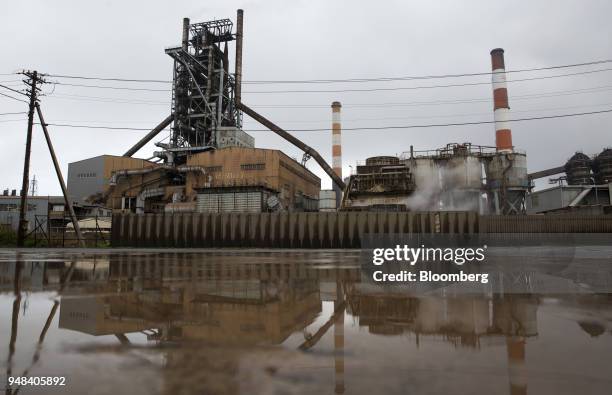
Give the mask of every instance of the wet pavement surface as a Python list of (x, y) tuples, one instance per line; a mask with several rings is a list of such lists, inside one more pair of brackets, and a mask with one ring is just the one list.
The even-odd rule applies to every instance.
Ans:
[(3, 385), (8, 385), (7, 377), (65, 377), (65, 386), (11, 385), (5, 393), (36, 394), (389, 394), (612, 394), (612, 293), (574, 293), (557, 294), (480, 292), (466, 294), (438, 288), (435, 292), (414, 294), (408, 285), (393, 290), (364, 283), (357, 251), (275, 251), (253, 250), (182, 251), (163, 250), (0, 250), (0, 363)]

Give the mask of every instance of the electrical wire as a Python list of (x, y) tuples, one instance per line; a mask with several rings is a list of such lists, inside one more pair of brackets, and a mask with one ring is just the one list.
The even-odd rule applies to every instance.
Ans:
[(0, 116), (7, 115), (12, 115), (27, 114), (27, 112), (8, 112), (6, 113), (0, 113)]
[[(367, 103), (349, 103), (343, 104), (343, 107), (352, 108), (381, 108), (421, 106), (471, 103), (490, 102), (492, 98), (489, 97), (485, 98), (458, 99), (427, 101), (405, 102)], [(167, 106), (169, 102), (144, 100), (136, 100), (96, 96), (56, 94), (47, 96), (50, 98), (55, 98), (71, 100), (101, 102), (123, 104), (159, 105)], [(603, 85), (594, 87), (569, 90), (552, 91), (534, 94), (516, 95), (512, 96), (510, 100), (525, 100), (554, 97), (566, 96), (578, 94), (606, 92), (612, 90), (612, 85)], [(328, 108), (330, 105), (312, 104), (262, 104), (257, 106), (259, 108)]]
[[(343, 128), (343, 131), (383, 130), (406, 129), (440, 127), (463, 126), (473, 125), (492, 124), (496, 121), (487, 121), (457, 122), (448, 123), (412, 125), (390, 126), (368, 127), (363, 127)], [(591, 115), (606, 113), (611, 113), (612, 109), (605, 110), (565, 114), (559, 114), (547, 116), (530, 117), (513, 119), (508, 120), (508, 122), (517, 122), (563, 118)], [(114, 130), (147, 131), (152, 130), (149, 128), (114, 127), (87, 125), (82, 125), (55, 123), (47, 123), (48, 126), (75, 128)], [(313, 128), (311, 129), (289, 129), (293, 132), (329, 132), (330, 128)], [(265, 132), (269, 129), (254, 129), (252, 130), (243, 130), (246, 132)]]
[[(494, 72), (480, 72), (478, 73), (444, 74), (440, 75), (407, 76), (397, 77), (358, 78), (344, 79), (322, 79), (300, 80), (245, 80), (241, 82), (244, 84), (287, 84), (310, 83), (322, 83), (369, 82), (414, 80), (452, 78), (478, 76), (492, 75)], [(75, 75), (51, 74), (46, 74), (47, 76), (57, 78), (91, 80), (125, 82), (158, 83), (173, 83), (168, 80), (146, 79), (126, 78), (115, 78)], [(601, 64), (612, 63), (612, 59), (606, 59), (587, 62), (543, 67), (512, 70), (507, 70), (506, 73), (515, 73), (541, 71), (566, 68), (581, 67)]]
[(5, 94), (1, 92), (0, 91), (0, 95), (5, 97), (10, 98), (14, 100), (19, 101), (24, 103), (29, 104), (27, 101), (20, 99), (14, 97), (7, 94)]
[[(358, 89), (346, 89), (324, 90), (285, 90), (263, 91), (246, 91), (242, 93), (257, 94), (267, 94), (290, 93), (332, 93), (355, 92), (391, 91), (414, 90), (425, 89), (461, 87), (487, 85), (491, 85), (490, 81), (485, 82), (478, 82), (455, 84), (435, 85), (431, 85), (407, 87), (370, 88)], [(529, 78), (509, 80), (505, 81), (508, 83), (550, 79), (581, 75), (591, 74), (599, 72), (610, 71), (612, 70), (612, 68), (605, 68), (607, 69), (602, 69), (583, 72), (564, 74), (559, 75), (535, 77)]]
[[(244, 91), (243, 94), (272, 94), (295, 93), (330, 93), (353, 92), (390, 91), (412, 90), (427, 89), (460, 87), (486, 85), (491, 85), (490, 81), (485, 82), (478, 82), (455, 84), (433, 85), (406, 87), (377, 88), (359, 89), (316, 90), (284, 90), (262, 91)], [(91, 88), (117, 90), (155, 92), (170, 92), (172, 89), (158, 89), (112, 86), (77, 84), (58, 82), (53, 83), (60, 86), (65, 86)], [(547, 76), (534, 77), (521, 79), (507, 80), (508, 83), (550, 79), (592, 74), (601, 72), (612, 71), (612, 68), (601, 69)]]
[(27, 97), (29, 97), (29, 95), (21, 91), (16, 90), (10, 87), (0, 84), (0, 87), (4, 88), (18, 94), (23, 95)]

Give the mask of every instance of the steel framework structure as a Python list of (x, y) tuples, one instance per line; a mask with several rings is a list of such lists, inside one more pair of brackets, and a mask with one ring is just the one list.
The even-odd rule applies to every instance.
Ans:
[(165, 52), (174, 59), (172, 102), (173, 125), (169, 145), (163, 147), (174, 154), (174, 161), (181, 162), (180, 158), (186, 154), (218, 148), (218, 128), (225, 126), (241, 127), (241, 113), (236, 107), (234, 98), (235, 78), (229, 73), (228, 42), (234, 40), (236, 36), (232, 33), (233, 23), (228, 19), (192, 24), (186, 18), (183, 29), (183, 42), (181, 47), (169, 48)]

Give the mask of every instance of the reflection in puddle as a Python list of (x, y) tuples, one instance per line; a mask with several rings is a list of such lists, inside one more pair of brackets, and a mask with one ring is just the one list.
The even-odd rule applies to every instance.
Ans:
[[(46, 387), (45, 393), (146, 393), (171, 394), (194, 393), (234, 394), (319, 393), (494, 393), (507, 394), (608, 393), (611, 387), (610, 360), (612, 305), (611, 295), (455, 294), (451, 288), (420, 295), (411, 294), (409, 286), (392, 290), (363, 283), (358, 252), (324, 251), (123, 252), (119, 251), (83, 253), (57, 251), (17, 253), (7, 251), (0, 254), (0, 305), (2, 346), (7, 376), (67, 376), (67, 387)], [(35, 393), (41, 389), (22, 387), (18, 393)]]

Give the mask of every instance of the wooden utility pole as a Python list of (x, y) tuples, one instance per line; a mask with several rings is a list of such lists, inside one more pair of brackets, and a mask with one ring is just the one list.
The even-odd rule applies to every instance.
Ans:
[(27, 208), (27, 199), (29, 183), (29, 175), (30, 159), (32, 135), (34, 111), (37, 98), (37, 91), (38, 75), (37, 71), (25, 73), (30, 78), (26, 83), (30, 85), (29, 96), (30, 100), (29, 103), (28, 122), (24, 163), (22, 186), (20, 198), (20, 210), (17, 239), (17, 247), (23, 247), (25, 236), (27, 232), (27, 222), (26, 218)]
[(61, 171), (47, 128), (39, 103), (34, 104), (42, 127), (52, 160), (63, 195), (66, 207), (68, 209), (74, 228), (76, 234), (81, 247), (86, 247), (85, 243), (72, 203), (69, 198), (64, 180)]

